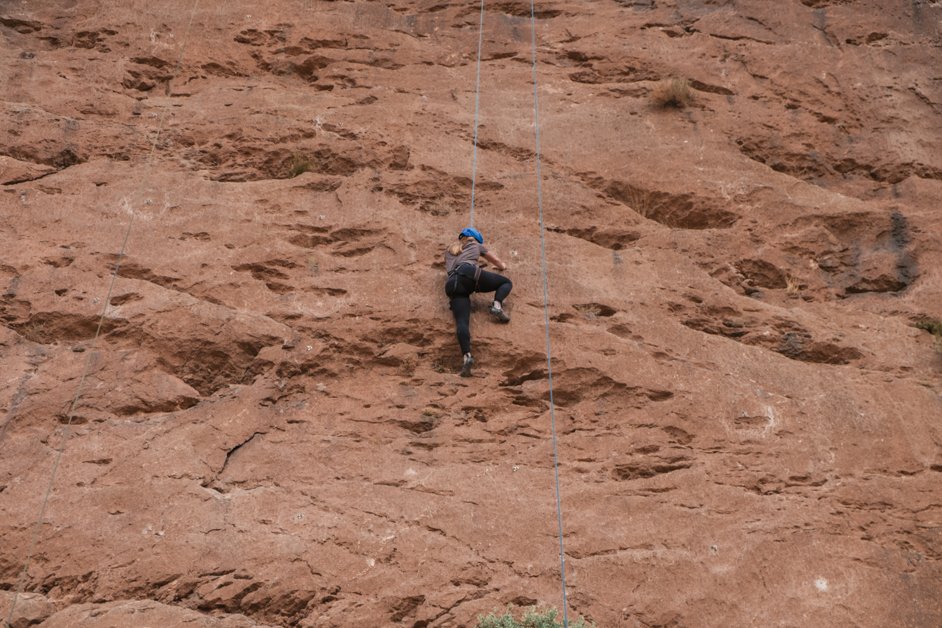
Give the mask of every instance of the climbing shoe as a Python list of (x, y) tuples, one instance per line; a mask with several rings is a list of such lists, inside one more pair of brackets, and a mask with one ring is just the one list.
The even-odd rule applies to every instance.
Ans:
[(494, 316), (496, 320), (502, 323), (506, 323), (510, 322), (510, 318), (508, 314), (501, 308), (491, 306), (489, 312)]
[(474, 360), (470, 353), (464, 355), (464, 359), (462, 367), (460, 374), (461, 377), (471, 377), (471, 371), (474, 361)]

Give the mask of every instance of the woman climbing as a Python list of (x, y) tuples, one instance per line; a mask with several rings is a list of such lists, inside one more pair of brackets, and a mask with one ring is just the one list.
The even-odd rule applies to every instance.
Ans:
[(482, 233), (470, 227), (462, 230), (458, 236), (458, 241), (450, 246), (445, 252), (445, 269), (447, 273), (445, 288), (456, 323), (458, 340), (463, 356), (462, 368), (460, 373), (462, 377), (470, 377), (473, 360), (471, 353), (470, 326), (471, 303), (470, 296), (473, 292), (495, 292), (494, 300), (489, 311), (499, 322), (506, 323), (511, 320), (503, 307), (503, 302), (512, 290), (512, 282), (504, 276), (483, 270), (483, 265), (478, 261), (481, 256), (502, 272), (507, 267), (499, 258), (484, 247)]

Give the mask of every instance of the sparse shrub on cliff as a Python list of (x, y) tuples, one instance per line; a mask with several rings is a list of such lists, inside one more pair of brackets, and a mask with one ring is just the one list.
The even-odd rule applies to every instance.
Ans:
[(800, 293), (802, 287), (799, 280), (791, 275), (786, 275), (786, 285), (785, 290), (788, 295), (793, 297), (797, 297)]
[(313, 162), (305, 156), (301, 154), (294, 154), (291, 158), (288, 164), (288, 169), (286, 178), (294, 178), (306, 172), (312, 171), (315, 168)]
[(692, 100), (692, 96), (688, 80), (680, 78), (673, 78), (664, 82), (654, 91), (653, 98), (655, 105), (661, 108), (685, 108)]
[(942, 354), (942, 320), (929, 318), (923, 318), (915, 323), (914, 326), (930, 333), (934, 337), (936, 349)]
[(942, 340), (942, 321), (935, 319), (931, 319), (927, 318), (919, 321), (914, 326), (928, 332), (937, 338)]
[[(480, 617), (476, 628), (563, 628), (562, 620), (558, 618), (558, 611), (554, 609), (542, 609), (530, 608), (519, 621), (518, 621), (509, 610), (502, 615), (491, 613), (486, 616)], [(593, 625), (580, 618), (569, 622), (570, 628), (595, 628)]]
[(629, 186), (625, 192), (625, 197), (630, 208), (643, 217), (649, 218), (653, 212), (654, 204), (650, 193), (642, 189)]

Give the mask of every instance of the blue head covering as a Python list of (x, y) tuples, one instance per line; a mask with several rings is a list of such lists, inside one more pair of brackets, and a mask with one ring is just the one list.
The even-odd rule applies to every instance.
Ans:
[(484, 239), (482, 234), (477, 230), (471, 227), (467, 227), (460, 232), (459, 237), (470, 237), (477, 241), (479, 244), (483, 244)]

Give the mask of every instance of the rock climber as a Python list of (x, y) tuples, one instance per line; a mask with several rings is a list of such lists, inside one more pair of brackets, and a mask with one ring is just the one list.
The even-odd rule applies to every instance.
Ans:
[(489, 310), (496, 320), (502, 323), (508, 323), (510, 318), (503, 306), (503, 302), (512, 290), (512, 282), (502, 275), (483, 270), (484, 265), (478, 261), (480, 257), (494, 265), (497, 270), (504, 271), (507, 267), (497, 256), (483, 246), (484, 238), (478, 230), (468, 227), (459, 233), (457, 242), (453, 243), (445, 252), (445, 269), (447, 273), (445, 291), (450, 300), (450, 306), (456, 323), (457, 337), (463, 356), (462, 368), (460, 373), (461, 377), (469, 377), (474, 361), (471, 352), (470, 323), (471, 306), (470, 295), (475, 292), (495, 292), (494, 299)]

